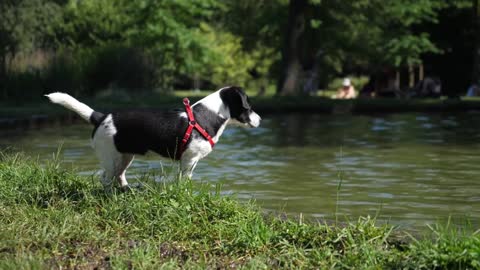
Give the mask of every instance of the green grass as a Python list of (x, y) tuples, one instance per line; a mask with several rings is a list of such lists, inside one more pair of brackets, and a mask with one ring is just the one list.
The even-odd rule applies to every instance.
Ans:
[(449, 225), (432, 227), (429, 234), (406, 241), (393, 227), (386, 225), (377, 225), (373, 218), (364, 218), (341, 225), (328, 225), (300, 219), (287, 219), (265, 214), (253, 203), (241, 204), (231, 197), (221, 196), (219, 187), (185, 180), (166, 184), (157, 183), (147, 176), (138, 180), (144, 183), (144, 188), (125, 193), (103, 191), (96, 177), (79, 176), (72, 169), (64, 169), (56, 159), (46, 165), (18, 154), (2, 154), (0, 158), (0, 269), (49, 269), (53, 268), (102, 269), (185, 269), (222, 268), (263, 269), (279, 268), (290, 269), (334, 268), (341, 269), (478, 269), (480, 265), (480, 237), (477, 232), (455, 229)]

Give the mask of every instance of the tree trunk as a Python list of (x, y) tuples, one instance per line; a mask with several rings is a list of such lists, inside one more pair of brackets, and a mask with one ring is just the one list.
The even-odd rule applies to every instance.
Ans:
[(2, 95), (6, 100), (7, 96), (7, 91), (6, 87), (5, 82), (7, 78), (6, 73), (7, 75), (7, 62), (6, 53), (4, 53), (4, 50), (0, 49), (0, 91), (2, 91)]
[(474, 37), (475, 41), (474, 50), (474, 63), (472, 77), (472, 83), (480, 84), (480, 36), (479, 38), (480, 31), (480, 0), (471, 0), (473, 1), (474, 29)]
[(418, 77), (418, 81), (420, 81), (424, 79), (424, 68), (423, 64), (420, 64), (419, 66)]
[(299, 89), (299, 85), (302, 75), (302, 65), (300, 59), (299, 50), (300, 36), (304, 33), (306, 21), (305, 12), (308, 4), (308, 0), (290, 0), (289, 7), (289, 14), (287, 30), (284, 46), (282, 53), (282, 64), (280, 77), (277, 84), (277, 94), (284, 95), (289, 95), (296, 94)]
[[(415, 74), (413, 65), (409, 65), (408, 68), (409, 79), (408, 86), (411, 90), (415, 85)], [(398, 83), (398, 87), (397, 90), (400, 89), (400, 83)]]

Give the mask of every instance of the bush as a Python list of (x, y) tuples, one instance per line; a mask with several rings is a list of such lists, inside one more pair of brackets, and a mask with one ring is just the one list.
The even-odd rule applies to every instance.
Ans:
[(42, 72), (42, 93), (56, 91), (72, 91), (77, 94), (84, 91), (84, 86), (82, 83), (84, 77), (82, 73), (84, 66), (83, 58), (68, 51), (61, 51), (52, 57), (47, 65)]
[(9, 71), (3, 84), (3, 97), (18, 100), (26, 100), (37, 99), (43, 94), (53, 91), (63, 91), (73, 93), (77, 95), (93, 95), (102, 90), (109, 89), (125, 89), (130, 91), (145, 90), (151, 90), (161, 85), (160, 67), (156, 66), (152, 54), (143, 50), (120, 45), (106, 45), (92, 49), (61, 50), (50, 57), (43, 66), (18, 69)]
[(13, 72), (11, 71), (7, 73), (3, 82), (3, 89), (2, 98), (6, 100), (26, 100), (30, 99), (34, 96), (39, 96), (41, 93), (41, 86), (43, 83), (41, 73), (37, 70), (27, 70), (23, 72)]
[(122, 46), (108, 46), (100, 48), (93, 52), (93, 59), (85, 74), (85, 81), (91, 94), (99, 90), (111, 88), (119, 88), (131, 90), (141, 90), (152, 89), (158, 86), (159, 80), (157, 75), (159, 68), (155, 66), (154, 62), (148, 53), (140, 49), (133, 48)]

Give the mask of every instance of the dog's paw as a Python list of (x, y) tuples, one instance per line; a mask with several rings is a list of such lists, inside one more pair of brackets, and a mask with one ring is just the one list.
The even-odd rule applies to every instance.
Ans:
[(124, 193), (129, 192), (131, 192), (133, 189), (131, 185), (125, 185), (127, 186), (123, 186), (118, 188), (120, 192)]
[(134, 184), (129, 184), (125, 186), (119, 187), (119, 189), (122, 193), (123, 192), (140, 191), (144, 189), (144, 185), (141, 183), (132, 183)]

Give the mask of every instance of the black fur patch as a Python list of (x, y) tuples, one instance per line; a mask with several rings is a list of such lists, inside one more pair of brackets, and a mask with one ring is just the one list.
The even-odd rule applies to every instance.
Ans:
[(145, 154), (150, 150), (167, 157), (174, 157), (177, 150), (180, 139), (187, 127), (187, 123), (186, 119), (179, 117), (179, 111), (169, 111), (165, 112), (159, 111), (130, 111), (126, 112), (120, 112), (112, 114), (113, 121), (117, 131), (114, 137), (114, 142), (118, 151), (124, 153), (141, 154)]
[[(120, 153), (144, 154), (149, 151), (153, 151), (163, 156), (177, 159), (176, 153), (187, 128), (188, 123), (186, 118), (180, 117), (180, 113), (184, 110), (158, 111), (140, 110), (138, 111), (118, 112), (112, 114), (113, 121), (117, 131), (114, 137), (114, 142), (117, 149)], [(200, 103), (192, 108), (197, 122), (213, 137), (218, 131), (221, 126), (226, 120), (209, 110)], [(192, 138), (202, 137), (195, 131), (194, 131)]]
[(90, 117), (89, 121), (94, 125), (94, 128), (91, 135), (93, 139), (93, 137), (101, 122), (103, 122), (106, 117), (106, 114), (102, 114), (104, 113), (94, 111)]
[[(199, 103), (192, 108), (194, 115), (195, 118), (199, 125), (206, 130), (211, 137), (215, 136), (222, 125), (224, 124), (226, 120), (207, 108), (203, 104)], [(201, 136), (197, 131), (196, 133), (200, 136)]]
[(235, 119), (242, 123), (248, 123), (250, 120), (249, 116), (252, 110), (248, 96), (245, 93), (242, 88), (234, 86), (223, 89), (220, 92), (220, 96), (222, 100), (228, 107), (230, 111), (230, 116)]

